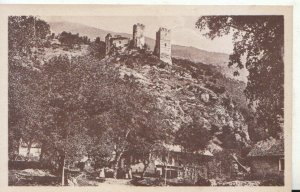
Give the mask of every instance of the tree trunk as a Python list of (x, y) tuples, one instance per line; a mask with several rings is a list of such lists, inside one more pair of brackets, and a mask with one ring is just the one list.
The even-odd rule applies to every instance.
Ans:
[(146, 171), (149, 165), (149, 163), (145, 163), (144, 161), (143, 165), (144, 163), (144, 167), (142, 173), (141, 178), (144, 178)]
[(29, 141), (27, 144), (27, 149), (26, 160), (29, 160), (30, 152), (32, 144), (32, 141)]
[(114, 171), (113, 175), (114, 179), (117, 179), (118, 168), (119, 168), (121, 158), (123, 154), (123, 152), (122, 152), (117, 156), (116, 157), (116, 161), (114, 167)]
[[(62, 172), (62, 186), (66, 185), (65, 184), (65, 170), (64, 163), (65, 165), (65, 160), (63, 161)], [(65, 158), (64, 157), (64, 159), (65, 159)]]
[(148, 159), (145, 159), (143, 162), (144, 166), (143, 171), (141, 177), (142, 178), (144, 178), (146, 171), (151, 161), (151, 149), (150, 152), (148, 155)]
[(64, 186), (65, 184), (65, 169), (64, 171), (65, 165), (65, 155), (61, 155), (60, 157), (60, 161), (59, 170), (61, 174), (62, 180), (61, 181), (61, 185)]
[[(116, 180), (117, 176), (117, 173), (119, 166), (121, 158), (125, 150), (125, 149), (124, 145), (123, 148), (120, 149), (122, 149), (120, 153), (119, 152), (119, 156), (117, 152), (116, 153), (116, 161), (114, 167), (114, 172), (113, 176)], [(126, 140), (131, 130), (127, 130), (126, 134), (125, 135), (125, 140)], [(115, 146), (115, 150), (117, 151), (116, 149), (118, 148)]]
[(45, 146), (44, 142), (42, 142), (41, 149), (40, 158), (39, 156), (39, 160), (41, 163), (44, 159), (45, 149), (44, 150)]

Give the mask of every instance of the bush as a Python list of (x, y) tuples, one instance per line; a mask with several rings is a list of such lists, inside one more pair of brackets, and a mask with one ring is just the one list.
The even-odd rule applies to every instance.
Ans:
[(165, 68), (166, 67), (166, 63), (162, 62), (159, 62), (161, 63), (157, 66), (160, 68)]
[(143, 178), (145, 179), (139, 178), (134, 178), (131, 180), (131, 184), (135, 185), (136, 186), (160, 186), (161, 184), (161, 182), (159, 178)]
[(41, 169), (42, 167), (40, 162), (34, 161), (10, 161), (9, 160), (8, 165), (9, 170), (15, 170), (32, 169)]
[(211, 182), (208, 180), (200, 177), (196, 183), (195, 184), (195, 185), (200, 186), (211, 186)]

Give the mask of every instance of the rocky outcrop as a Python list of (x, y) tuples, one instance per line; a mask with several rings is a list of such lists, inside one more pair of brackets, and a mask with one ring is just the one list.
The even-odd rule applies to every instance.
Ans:
[(232, 99), (226, 91), (222, 92), (218, 91), (220, 86), (217, 82), (218, 72), (210, 70), (209, 66), (202, 64), (196, 64), (189, 61), (173, 59), (173, 65), (168, 65), (161, 61), (156, 57), (150, 54), (130, 54), (118, 56), (116, 58), (109, 58), (108, 64), (114, 63), (116, 68), (119, 72), (120, 78), (125, 81), (129, 79), (138, 83), (139, 87), (148, 93), (156, 97), (158, 105), (165, 111), (166, 115), (170, 117), (168, 120), (170, 125), (175, 130), (179, 129), (181, 125), (192, 122), (195, 115), (203, 126), (213, 134), (213, 138), (209, 143), (207, 147), (213, 152), (217, 152), (221, 150), (224, 145), (224, 139), (231, 139), (233, 143), (237, 142), (247, 146), (250, 141), (248, 131), (248, 127), (242, 115)]

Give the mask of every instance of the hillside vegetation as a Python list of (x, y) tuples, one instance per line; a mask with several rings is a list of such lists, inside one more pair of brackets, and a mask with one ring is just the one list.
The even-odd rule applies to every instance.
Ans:
[(175, 132), (187, 125), (197, 122), (201, 128), (208, 130), (209, 139), (207, 147), (216, 152), (220, 151), (224, 148), (229, 149), (236, 149), (240, 146), (246, 147), (250, 142), (248, 131), (248, 127), (240, 110), (242, 108), (246, 108), (245, 98), (242, 92), (245, 85), (244, 83), (232, 80), (227, 78), (216, 70), (214, 66), (199, 63), (195, 63), (187, 60), (173, 58), (173, 65), (169, 65), (161, 61), (156, 57), (150, 54), (134, 52), (134, 53), (116, 56), (104, 59), (100, 61), (100, 65), (105, 65), (112, 66), (119, 72), (119, 77), (125, 82), (135, 82), (138, 88), (151, 95), (155, 98), (160, 107), (169, 117), (169, 124)]

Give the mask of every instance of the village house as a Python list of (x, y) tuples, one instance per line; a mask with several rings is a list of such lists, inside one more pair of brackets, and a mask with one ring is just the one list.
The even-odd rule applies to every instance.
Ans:
[(270, 139), (263, 141), (258, 142), (252, 149), (249, 153), (248, 156), (250, 164), (251, 170), (251, 175), (252, 175), (258, 178), (263, 178), (276, 176), (283, 177), (284, 173), (284, 143), (282, 139), (277, 140), (273, 138), (270, 138)]
[[(187, 154), (182, 151), (182, 147), (178, 145), (165, 145), (168, 152), (164, 155), (152, 156), (152, 160), (146, 170), (146, 175), (157, 177), (176, 178), (190, 178), (196, 181), (199, 176), (208, 180), (209, 176), (209, 163), (214, 159), (213, 155), (210, 151), (206, 150), (201, 150), (194, 154), (189, 154), (188, 157), (192, 156), (195, 160), (195, 164), (184, 164), (188, 161), (187, 158)], [(133, 174), (138, 174), (143, 173), (144, 165), (140, 159), (133, 158), (132, 156), (122, 158), (121, 167), (130, 167)]]

